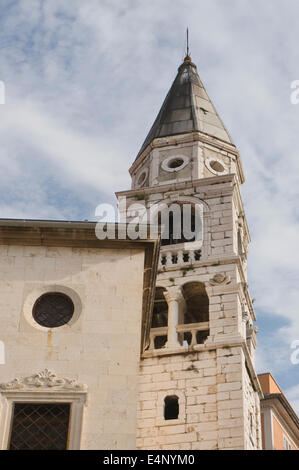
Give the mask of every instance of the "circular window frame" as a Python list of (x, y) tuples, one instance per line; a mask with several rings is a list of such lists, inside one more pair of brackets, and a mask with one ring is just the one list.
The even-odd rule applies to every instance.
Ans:
[[(161, 165), (163, 170), (171, 173), (172, 172), (176, 172), (180, 171), (187, 166), (190, 160), (189, 157), (188, 157), (184, 155), (173, 155), (163, 160)], [(181, 159), (183, 162), (180, 166), (173, 168), (170, 167), (171, 162), (177, 160), (177, 159)]]
[[(205, 160), (205, 164), (208, 170), (214, 174), (218, 176), (225, 175), (223, 174), (227, 174), (227, 168), (223, 161), (216, 157), (211, 157)], [(218, 171), (212, 168), (211, 164), (214, 162), (215, 162), (219, 163), (223, 168), (223, 171)]]
[[(148, 168), (145, 168), (141, 170), (136, 177), (136, 187), (139, 188), (140, 188), (144, 186), (149, 173)], [(143, 173), (144, 175), (144, 177), (140, 184), (139, 181), (139, 180), (142, 175)]]
[[(45, 286), (34, 290), (29, 293), (25, 300), (23, 308), (23, 315), (27, 322), (33, 327), (41, 331), (47, 332), (52, 331), (60, 331), (71, 327), (76, 323), (80, 316), (82, 309), (82, 305), (81, 300), (78, 294), (72, 289), (68, 287), (59, 285), (52, 285), (50, 286)], [(73, 303), (74, 307), (72, 318), (66, 324), (56, 327), (48, 327), (40, 325), (33, 317), (33, 310), (36, 303), (42, 296), (48, 294), (54, 293), (62, 294), (70, 298)]]
[[(73, 316), (74, 312), (74, 305), (70, 297), (60, 292), (49, 292), (44, 294), (37, 299), (33, 307), (32, 312), (33, 317), (35, 321), (41, 326), (48, 328), (58, 328), (70, 322)], [(56, 299), (59, 300), (58, 305), (61, 300), (64, 304), (63, 307), (65, 311), (63, 313), (55, 310)], [(54, 312), (49, 308), (50, 304), (54, 311)], [(51, 326), (49, 323), (56, 323)], [(45, 306), (45, 301), (49, 305)]]

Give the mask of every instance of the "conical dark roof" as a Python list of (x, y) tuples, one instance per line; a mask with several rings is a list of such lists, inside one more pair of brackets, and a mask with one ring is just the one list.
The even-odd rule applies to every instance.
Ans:
[(210, 99), (202, 83), (198, 74), (196, 65), (192, 62), (190, 57), (187, 55), (183, 63), (179, 68), (177, 75), (167, 95), (155, 121), (142, 146), (138, 154), (137, 158), (155, 138), (165, 137), (197, 131), (205, 133), (229, 143), (233, 144), (232, 140)]

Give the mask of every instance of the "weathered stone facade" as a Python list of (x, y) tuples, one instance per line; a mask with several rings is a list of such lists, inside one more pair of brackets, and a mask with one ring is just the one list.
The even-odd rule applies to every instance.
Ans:
[[(153, 248), (156, 242), (145, 241), (142, 245), (129, 241), (101, 241), (96, 239), (94, 223), (84, 223), (0, 221), (0, 316), (1, 322), (0, 337), (5, 344), (5, 362), (0, 369), (0, 449), (8, 449), (9, 443), (13, 404), (20, 402), (37, 403), (41, 402), (50, 403), (64, 402), (71, 403), (72, 409), (69, 442), (69, 449), (135, 449), (136, 443), (138, 377), (142, 324), (150, 304), (149, 294), (153, 291), (155, 256)], [(34, 304), (42, 294), (56, 291), (65, 294), (71, 298), (74, 304), (74, 314), (70, 322), (57, 328), (46, 328), (37, 323), (32, 316)]]
[[(149, 358), (143, 360), (141, 368), (141, 378), (139, 402), (139, 436), (137, 443), (138, 448), (155, 449), (230, 449), (259, 448), (259, 444), (254, 433), (252, 433), (252, 443), (248, 442), (249, 425), (243, 411), (247, 408), (248, 398), (244, 390), (243, 375), (244, 354), (240, 346), (206, 349), (202, 351), (187, 352), (183, 354), (179, 352), (170, 356)], [(163, 414), (161, 398), (170, 394), (178, 394), (180, 401), (180, 406), (184, 406), (184, 413), (177, 423), (160, 420)], [(259, 414), (259, 406), (257, 402), (254, 407), (254, 413)]]

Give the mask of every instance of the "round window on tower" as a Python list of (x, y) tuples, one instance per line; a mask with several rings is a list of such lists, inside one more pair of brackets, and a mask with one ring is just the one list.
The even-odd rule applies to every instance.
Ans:
[(225, 170), (222, 164), (218, 161), (212, 161), (210, 164), (211, 168), (215, 171), (219, 173), (223, 173)]
[(168, 172), (174, 172), (179, 171), (186, 167), (187, 166), (189, 162), (189, 158), (187, 156), (183, 155), (178, 155), (174, 156), (171, 156), (165, 159), (162, 163), (162, 169)]
[(143, 169), (139, 174), (136, 179), (136, 186), (139, 188), (145, 186), (148, 174), (148, 169), (146, 168), (147, 169)]
[(209, 158), (211, 159), (207, 159), (205, 163), (206, 166), (210, 171), (216, 175), (220, 175), (228, 173), (227, 172), (227, 170), (224, 165), (222, 161), (217, 158)]
[(176, 158), (172, 160), (171, 160), (168, 165), (168, 167), (172, 169), (181, 167), (183, 165), (184, 161), (182, 158)]
[(72, 319), (74, 312), (74, 306), (73, 302), (70, 297), (62, 293), (56, 292), (50, 292), (45, 294), (38, 298), (33, 307), (32, 315), (35, 321), (40, 325), (47, 328), (56, 328), (64, 325), (68, 323)]

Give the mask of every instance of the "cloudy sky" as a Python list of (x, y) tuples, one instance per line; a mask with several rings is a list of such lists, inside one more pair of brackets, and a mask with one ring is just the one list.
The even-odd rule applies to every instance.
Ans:
[(115, 202), (114, 191), (130, 188), (128, 169), (139, 149), (175, 76), (184, 55), (186, 25), (191, 31), (191, 54), (209, 94), (241, 153), (247, 179), (243, 189), (244, 202), (252, 239), (249, 261), (249, 286), (254, 298), (259, 329), (259, 343), (257, 357), (258, 372), (271, 370), (293, 405), (299, 410), (299, 364), (291, 363), (291, 342), (299, 339), (299, 209), (297, 203), (299, 196), (299, 105), (290, 104), (291, 82), (299, 79), (298, 22), (299, 0), (269, 0), (97, 0), (1, 0), (0, 35), (0, 78), (6, 85), (6, 105), (0, 105), (0, 217), (85, 220), (94, 218), (95, 207), (102, 202)]

